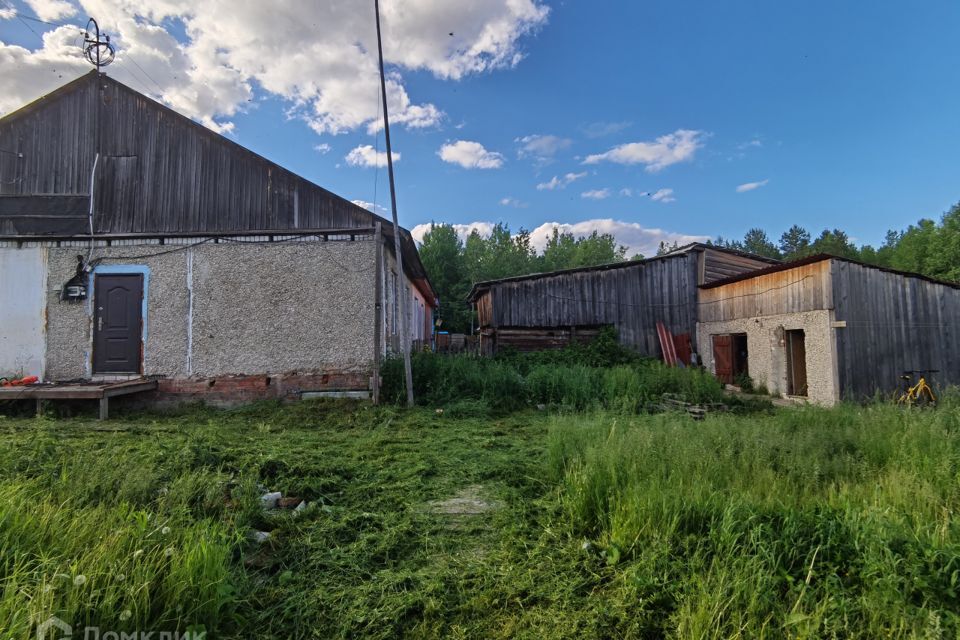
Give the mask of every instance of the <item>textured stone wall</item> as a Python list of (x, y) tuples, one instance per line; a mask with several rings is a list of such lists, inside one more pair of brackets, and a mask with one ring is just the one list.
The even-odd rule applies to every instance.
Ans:
[[(374, 311), (374, 242), (364, 241), (298, 242), (265, 244), (207, 243), (187, 249), (168, 245), (145, 245), (94, 249), (93, 258), (108, 257), (101, 264), (146, 266), (149, 270), (144, 367), (144, 374), (176, 377), (328, 371), (369, 371), (373, 355)], [(57, 381), (91, 376), (91, 336), (93, 299), (80, 304), (60, 303), (56, 289), (73, 275), (77, 255), (86, 251), (78, 248), (49, 249), (47, 377)], [(175, 250), (164, 255), (145, 256)]]
[(703, 362), (707, 370), (716, 373), (712, 347), (712, 336), (726, 334), (747, 334), (748, 363), (749, 373), (755, 384), (763, 384), (773, 393), (783, 396), (787, 391), (787, 371), (786, 348), (781, 340), (783, 330), (804, 329), (808, 391), (808, 401), (825, 406), (835, 405), (839, 398), (837, 375), (835, 329), (831, 327), (833, 312), (829, 310), (819, 310), (792, 314), (774, 315), (698, 324), (698, 342), (701, 346)]

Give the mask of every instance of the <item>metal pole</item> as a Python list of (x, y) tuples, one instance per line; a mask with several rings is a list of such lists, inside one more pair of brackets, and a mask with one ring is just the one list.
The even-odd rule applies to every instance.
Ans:
[[(397, 271), (402, 282), (405, 277), (402, 264), (402, 253), (397, 211), (394, 173), (393, 166), (384, 68), (379, 6), (379, 0), (375, 0), (375, 7), (377, 34), (380, 78), (382, 98), (387, 159), (394, 232), (394, 243)], [(409, 344), (409, 328), (408, 307), (409, 301), (405, 291), (406, 287), (402, 287), (403, 291), (398, 291), (400, 316), (400, 347), (403, 355), (408, 407), (412, 407), (414, 403), (411, 358)]]

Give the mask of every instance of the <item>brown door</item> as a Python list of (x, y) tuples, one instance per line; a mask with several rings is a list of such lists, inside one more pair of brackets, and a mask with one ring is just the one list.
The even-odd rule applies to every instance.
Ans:
[(141, 373), (143, 276), (139, 274), (112, 275), (96, 275), (94, 287), (94, 318), (93, 373)]
[(732, 339), (730, 335), (716, 335), (712, 337), (713, 345), (713, 351), (716, 377), (722, 382), (726, 384), (733, 384), (733, 360)]
[(807, 396), (807, 380), (805, 350), (805, 335), (803, 330), (787, 330), (786, 335), (787, 371), (788, 395)]

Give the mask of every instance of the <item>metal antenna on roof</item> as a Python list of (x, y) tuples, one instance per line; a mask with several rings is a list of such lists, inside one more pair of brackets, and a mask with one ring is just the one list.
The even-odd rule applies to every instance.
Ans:
[[(110, 42), (109, 35), (101, 34), (97, 21), (93, 18), (89, 18), (84, 34), (84, 41), (83, 50), (85, 58), (99, 70), (103, 67), (107, 66), (112, 63), (115, 57), (115, 48)], [(92, 23), (93, 30), (90, 29)]]
[[(395, 255), (399, 277), (404, 279), (400, 233), (397, 211), (395, 185), (391, 145), (383, 55), (380, 21), (379, 0), (375, 0), (375, 7), (380, 78), (383, 109), (386, 149), (391, 201)], [(407, 295), (398, 291), (397, 296), (400, 300), (400, 344), (403, 357), (407, 397), (407, 407), (413, 407), (414, 401), (409, 334), (409, 320), (407, 307), (410, 302)]]

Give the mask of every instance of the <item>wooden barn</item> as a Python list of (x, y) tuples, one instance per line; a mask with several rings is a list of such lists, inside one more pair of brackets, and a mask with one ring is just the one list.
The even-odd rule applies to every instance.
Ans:
[(774, 394), (801, 397), (826, 406), (843, 399), (862, 400), (881, 394), (891, 394), (902, 387), (901, 375), (906, 371), (936, 371), (926, 376), (938, 385), (960, 384), (960, 285), (826, 255), (821, 255), (702, 285), (700, 291), (698, 336), (706, 367), (724, 381), (733, 382), (739, 374), (745, 374)]
[(402, 296), (407, 298), (414, 339), (429, 340), (436, 299), (409, 232), (402, 230), (403, 274), (397, 274), (391, 223), (215, 133), (105, 75), (92, 72), (0, 119), (0, 236), (0, 376), (35, 374), (45, 381), (114, 381), (147, 376), (167, 395), (228, 403), (259, 397), (296, 397), (308, 391), (370, 391), (379, 356), (399, 347), (398, 332)]
[(475, 284), (468, 298), (475, 306), (478, 314), (481, 353), (492, 354), (507, 346), (522, 351), (561, 347), (573, 341), (592, 339), (602, 327), (611, 326), (616, 329), (621, 343), (649, 356), (658, 357), (662, 354), (656, 324), (661, 321), (676, 337), (679, 352), (689, 362), (689, 354), (698, 351), (696, 336), (698, 286), (768, 266), (778, 261), (734, 250), (695, 243), (655, 258), (508, 278)]

